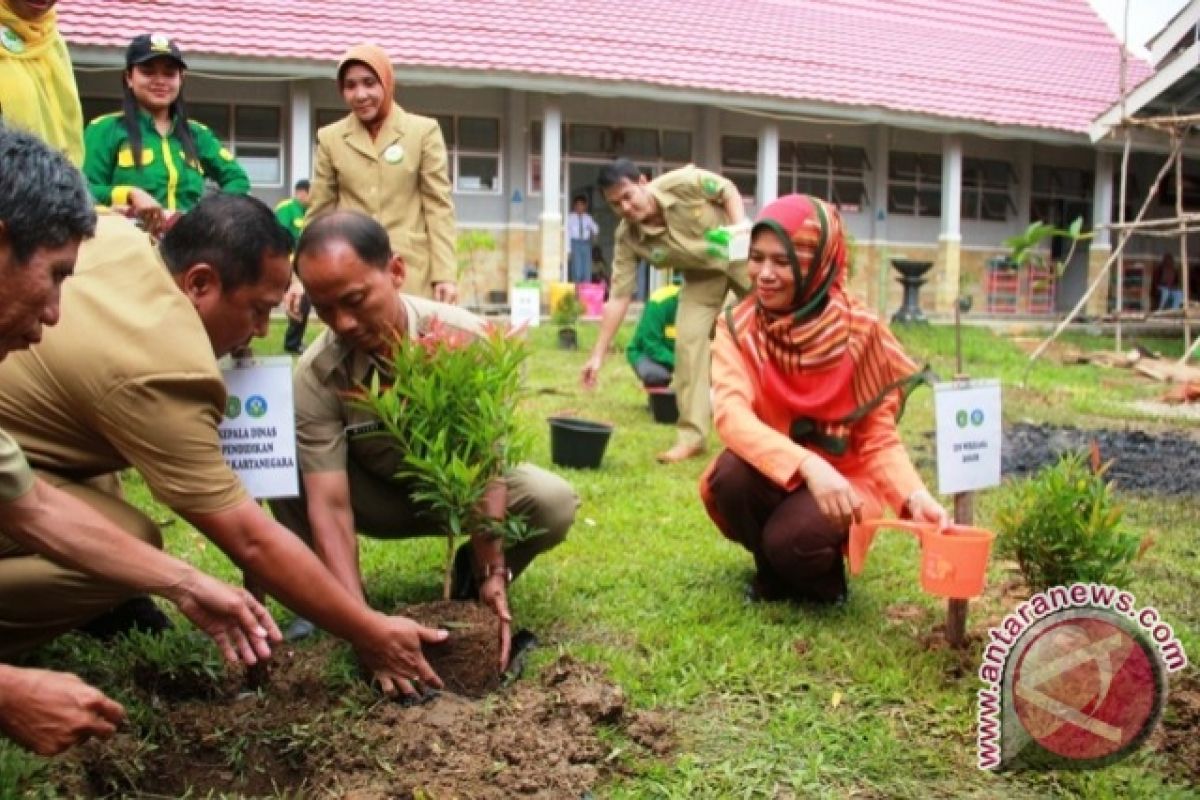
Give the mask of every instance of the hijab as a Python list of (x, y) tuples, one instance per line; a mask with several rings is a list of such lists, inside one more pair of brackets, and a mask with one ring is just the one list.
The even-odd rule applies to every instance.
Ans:
[(380, 123), (390, 114), (394, 99), (395, 76), (390, 58), (382, 47), (372, 44), (360, 44), (350, 48), (339, 61), (337, 69), (337, 82), (340, 90), (345, 70), (354, 63), (362, 63), (372, 70), (383, 88), (385, 100), (380, 111)]

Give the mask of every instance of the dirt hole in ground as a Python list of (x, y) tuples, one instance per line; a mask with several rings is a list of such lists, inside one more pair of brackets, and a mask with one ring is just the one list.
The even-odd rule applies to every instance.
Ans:
[(106, 742), (91, 742), (69, 755), (57, 789), (66, 796), (100, 797), (209, 795), (260, 796), (328, 794), (356, 798), (559, 798), (580, 797), (605, 778), (627, 769), (628, 759), (665, 757), (674, 749), (673, 727), (664, 715), (630, 709), (624, 692), (597, 668), (563, 656), (540, 672), (476, 702), (447, 691), (419, 705), (407, 706), (380, 697), (343, 677), (349, 663), (338, 642), (323, 640), (303, 649), (283, 648), (277, 655), (267, 687), (258, 693), (245, 692), (239, 676), (233, 676), (218, 695), (208, 700), (175, 700), (149, 693), (140, 695), (134, 728)]

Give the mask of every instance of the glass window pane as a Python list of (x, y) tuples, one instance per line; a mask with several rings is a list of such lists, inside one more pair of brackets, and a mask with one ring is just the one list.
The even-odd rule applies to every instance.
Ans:
[(920, 173), (920, 179), (922, 183), (929, 183), (940, 184), (941, 178), (941, 164), (942, 160), (940, 155), (922, 154), (918, 158), (918, 165)]
[(743, 197), (755, 197), (757, 189), (757, 175), (753, 173), (735, 172), (725, 174), (735, 185)]
[(994, 160), (988, 160), (983, 163), (983, 181), (984, 185), (994, 188), (1008, 188), (1013, 171), (1007, 162)]
[(238, 141), (269, 142), (279, 142), (281, 138), (281, 113), (279, 108), (275, 107), (251, 106), (238, 106), (235, 110), (235, 119), (234, 132)]
[(889, 154), (889, 179), (912, 180), (916, 178), (917, 168), (917, 156), (911, 153), (894, 151)]
[(279, 147), (239, 145), (236, 149), (236, 155), (238, 162), (245, 170), (253, 185), (279, 185), (282, 181), (282, 163)]
[(230, 106), (215, 104), (189, 104), (187, 109), (189, 117), (208, 126), (221, 142), (230, 143)]
[(1008, 208), (1010, 204), (1008, 193), (999, 193), (985, 192), (982, 196), (980, 219), (991, 221), (1006, 221), (1008, 217)]
[(611, 151), (611, 143), (610, 130), (604, 127), (589, 125), (570, 125), (568, 131), (568, 149), (570, 153), (577, 154), (609, 155)]
[(659, 155), (658, 131), (653, 129), (633, 128), (619, 128), (614, 131), (612, 139), (614, 148), (617, 154), (634, 159), (657, 159)]
[(863, 182), (858, 180), (839, 180), (833, 182), (833, 200), (842, 211), (853, 212), (860, 211), (868, 205), (867, 199), (866, 188)]
[(495, 157), (481, 156), (460, 156), (458, 160), (459, 170), (456, 184), (456, 188), (461, 191), (492, 191), (499, 188), (498, 174), (499, 170), (499, 159)]
[(829, 164), (829, 155), (827, 146), (816, 144), (797, 144), (796, 153), (797, 169), (811, 172), (827, 172)]
[(338, 109), (322, 108), (315, 111), (315, 126), (317, 130), (339, 121), (347, 115), (346, 109)]
[(941, 213), (941, 189), (922, 189), (917, 192), (918, 214), (924, 217), (940, 217)]
[(1049, 194), (1051, 190), (1052, 178), (1052, 168), (1046, 166), (1034, 165), (1032, 169), (1031, 184), (1032, 193), (1043, 194)]
[(542, 158), (539, 156), (530, 158), (530, 167), (529, 190), (531, 194), (540, 194), (542, 190)]
[(862, 174), (867, 167), (866, 151), (862, 148), (839, 146), (835, 146), (830, 149), (834, 172), (840, 174)]
[(530, 130), (530, 153), (536, 155), (541, 155), (543, 143), (543, 134), (542, 121), (536, 120), (531, 123)]
[(824, 178), (812, 177), (798, 176), (795, 183), (796, 187), (796, 192), (815, 196), (824, 199), (828, 199), (828, 180)]
[(758, 144), (757, 139), (749, 137), (736, 137), (728, 136), (721, 139), (722, 163), (725, 166), (757, 168), (757, 158)]
[(500, 151), (499, 119), (492, 118), (460, 117), (458, 125), (458, 144), (460, 148), (471, 150)]
[(904, 186), (890, 186), (888, 194), (888, 213), (911, 215), (916, 214), (916, 193), (913, 188)]
[(81, 98), (83, 118), (85, 125), (99, 116), (110, 113), (117, 112), (122, 110), (122, 104), (120, 99), (112, 98)]
[(777, 186), (777, 196), (783, 196), (797, 192), (804, 191), (800, 189), (793, 189), (793, 179), (791, 174), (781, 172), (778, 177)]
[(441, 130), (444, 141), (448, 148), (453, 148), (455, 141), (454, 118), (450, 115), (431, 115), (437, 122)]
[(687, 163), (692, 161), (692, 136), (690, 132), (684, 131), (663, 131), (662, 136), (662, 156), (666, 161)]

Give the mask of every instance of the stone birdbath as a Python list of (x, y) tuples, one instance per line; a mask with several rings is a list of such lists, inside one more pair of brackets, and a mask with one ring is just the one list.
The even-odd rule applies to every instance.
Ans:
[(920, 288), (926, 281), (926, 275), (933, 266), (933, 262), (902, 259), (891, 259), (892, 267), (901, 274), (900, 281), (904, 290), (902, 306), (891, 318), (893, 323), (924, 323), (928, 320), (919, 305), (919, 294)]

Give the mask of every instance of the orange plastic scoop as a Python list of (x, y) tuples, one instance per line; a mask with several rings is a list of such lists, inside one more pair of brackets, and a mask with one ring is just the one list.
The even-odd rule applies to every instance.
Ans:
[(865, 564), (866, 557), (877, 530), (883, 528), (905, 530), (916, 535), (921, 545), (922, 555), (920, 575), (922, 588), (930, 594), (955, 599), (967, 599), (981, 595), (986, 582), (986, 568), (995, 534), (989, 530), (956, 524), (939, 531), (934, 524), (896, 519), (866, 520), (851, 527), (848, 548), (851, 574), (859, 574)]

